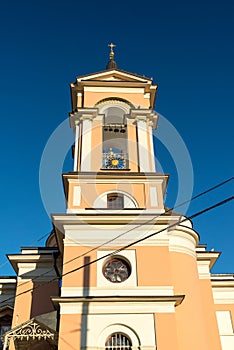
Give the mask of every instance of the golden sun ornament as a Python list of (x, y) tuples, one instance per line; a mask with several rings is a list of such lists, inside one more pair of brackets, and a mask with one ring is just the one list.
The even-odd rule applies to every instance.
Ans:
[(117, 159), (114, 159), (111, 161), (112, 165), (117, 166), (119, 162)]

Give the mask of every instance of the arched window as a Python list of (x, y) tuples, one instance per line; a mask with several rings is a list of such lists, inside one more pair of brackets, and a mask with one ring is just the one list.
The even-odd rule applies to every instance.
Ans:
[(107, 107), (105, 111), (105, 118), (104, 125), (114, 124), (118, 124), (121, 125), (125, 124), (125, 119), (124, 114), (125, 116), (125, 111), (122, 109), (118, 107)]
[(110, 191), (106, 192), (97, 197), (93, 205), (93, 207), (99, 209), (103, 208), (112, 209), (131, 209), (140, 207), (134, 197), (130, 194), (126, 192), (116, 190), (112, 192)]
[(132, 343), (129, 337), (122, 333), (112, 333), (107, 339), (105, 345), (105, 350), (131, 350), (132, 344)]
[(107, 195), (107, 208), (110, 209), (123, 209), (124, 207), (124, 198), (123, 194), (117, 193), (110, 193), (108, 194)]

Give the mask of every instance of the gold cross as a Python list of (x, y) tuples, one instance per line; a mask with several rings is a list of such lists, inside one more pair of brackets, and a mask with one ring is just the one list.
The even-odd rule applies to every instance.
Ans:
[(110, 48), (110, 59), (113, 59), (114, 57), (114, 53), (113, 48), (117, 46), (116, 45), (112, 43), (108, 44), (108, 45)]

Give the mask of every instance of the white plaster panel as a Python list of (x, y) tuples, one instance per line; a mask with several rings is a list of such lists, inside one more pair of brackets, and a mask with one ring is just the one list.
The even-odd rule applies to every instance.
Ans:
[(144, 92), (144, 88), (131, 88), (115, 87), (111, 86), (113, 87), (84, 87), (84, 91), (91, 92), (103, 92), (120, 93), (136, 93), (143, 94)]
[(187, 254), (192, 256), (196, 259), (196, 250), (195, 252), (196, 246), (196, 242), (193, 236), (189, 235), (186, 231), (186, 227), (184, 232), (182, 227), (179, 227), (178, 230), (171, 230), (169, 233), (169, 251), (179, 252)]
[(153, 133), (152, 126), (149, 125), (148, 127), (149, 131), (150, 145), (150, 151), (149, 149), (150, 154), (152, 167), (151, 171), (154, 172), (156, 171), (156, 166), (155, 157), (154, 148), (153, 137)]
[(209, 266), (210, 262), (208, 261), (197, 261), (198, 270), (199, 278), (200, 279), (210, 279), (210, 271)]
[[(162, 226), (158, 226), (157, 231), (153, 224), (139, 226), (137, 223), (131, 223), (126, 224), (107, 225), (80, 225), (75, 228), (68, 225), (65, 226), (65, 233), (64, 246), (75, 246), (79, 245), (96, 246), (102, 245), (106, 247), (120, 246), (125, 245), (136, 240), (144, 237), (152, 233), (154, 233), (163, 229)], [(165, 231), (159, 233), (139, 243), (140, 246), (168, 246), (169, 238), (165, 228)]]
[[(120, 289), (115, 290), (99, 287), (89, 287), (88, 294), (91, 296), (153, 296), (151, 295), (158, 296), (173, 296), (174, 294), (174, 290), (173, 286), (162, 286), (154, 287), (156, 286), (148, 287), (142, 287), (136, 286), (138, 287), (123, 287)], [(61, 290), (61, 296), (64, 297), (79, 297), (84, 295), (84, 288), (74, 287), (62, 287)]]
[(81, 167), (81, 171), (90, 171), (91, 169), (91, 147), (92, 127), (92, 121), (89, 119), (84, 119), (82, 123), (82, 144)]
[(146, 122), (141, 120), (137, 121), (137, 126), (138, 142), (138, 146), (139, 160), (140, 164), (139, 164), (141, 173), (142, 172), (148, 172), (150, 171), (148, 150), (147, 135)]
[(158, 313), (174, 313), (175, 311), (174, 306), (174, 302), (162, 302), (148, 303), (132, 302), (130, 303), (101, 303), (91, 304), (89, 310), (90, 313), (113, 313), (117, 314), (122, 313), (145, 313), (149, 312)]
[(79, 186), (74, 186), (73, 195), (73, 206), (80, 206), (81, 202), (81, 187)]
[(216, 304), (233, 304), (234, 302), (234, 288), (227, 288), (223, 287), (221, 288), (212, 288), (213, 296), (215, 305)]
[(97, 198), (96, 199), (93, 206), (95, 207), (93, 208), (107, 208), (107, 194), (103, 194), (105, 195), (101, 195)]
[(222, 350), (233, 350), (234, 348), (234, 335), (231, 335), (227, 336), (222, 336), (220, 337), (221, 341)]
[(124, 208), (136, 208), (136, 206), (132, 199), (128, 196), (124, 195)]
[(157, 207), (158, 205), (158, 198), (157, 187), (153, 186), (150, 186), (150, 203), (152, 207)]
[(7, 278), (1, 277), (0, 280), (0, 287), (1, 289), (4, 285), (8, 284), (7, 285), (11, 284), (15, 284), (16, 283), (16, 279), (14, 278)]
[(216, 311), (216, 315), (218, 324), (218, 327), (220, 335), (234, 335), (233, 331), (233, 327), (232, 322), (231, 315), (230, 311), (226, 310), (227, 311)]
[(136, 314), (132, 314), (96, 315), (92, 315), (88, 316), (87, 333), (87, 343), (88, 347), (96, 347), (98, 342), (98, 347), (104, 348), (106, 339), (108, 336), (115, 332), (124, 332), (132, 341), (134, 346), (155, 346), (155, 333), (154, 314)]
[(19, 272), (18, 273), (18, 280), (31, 280), (32, 278), (36, 278), (36, 281), (43, 281), (52, 280), (50, 279), (56, 277), (56, 273), (54, 269), (52, 264), (40, 263), (41, 264), (33, 263), (18, 263)]
[[(122, 213), (127, 214), (137, 214), (139, 217), (139, 213), (147, 214), (151, 214), (155, 216), (161, 216), (159, 215), (165, 213), (165, 211), (164, 209), (160, 209), (154, 208), (155, 209), (140, 210), (142, 211), (136, 210), (128, 210), (126, 209), (122, 210), (118, 210), (117, 209), (118, 213), (122, 211)], [(66, 210), (66, 213), (74, 214), (76, 213), (83, 214), (93, 214), (93, 209), (92, 211), (87, 209), (74, 208), (70, 208)], [(109, 209), (104, 211), (102, 209), (106, 208), (103, 206), (98, 208), (98, 206), (96, 207), (94, 207), (100, 209), (95, 212), (96, 213), (105, 213), (107, 214), (112, 213), (116, 213), (116, 210)]]
[(79, 144), (79, 136), (80, 128), (78, 124), (76, 124), (75, 129), (75, 143), (74, 160), (74, 164), (73, 168), (75, 172), (76, 171), (78, 170), (78, 154), (79, 148), (78, 150)]
[[(91, 314), (96, 314), (100, 313), (105, 314), (130, 314), (134, 312), (135, 314), (156, 313), (175, 313), (175, 301), (161, 302), (156, 301), (151, 303), (137, 302), (109, 302), (93, 302), (87, 305), (86, 309), (86, 313)], [(61, 310), (61, 314), (80, 314), (84, 313), (84, 307), (82, 302), (78, 302), (64, 303), (60, 302)]]

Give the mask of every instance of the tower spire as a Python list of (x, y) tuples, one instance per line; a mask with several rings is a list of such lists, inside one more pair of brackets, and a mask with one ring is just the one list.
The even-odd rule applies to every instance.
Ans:
[(112, 69), (117, 69), (117, 65), (115, 61), (114, 60), (114, 56), (115, 54), (113, 49), (115, 49), (113, 48), (117, 46), (111, 42), (111, 43), (107, 45), (111, 48), (110, 49), (109, 60), (106, 67), (107, 70)]

